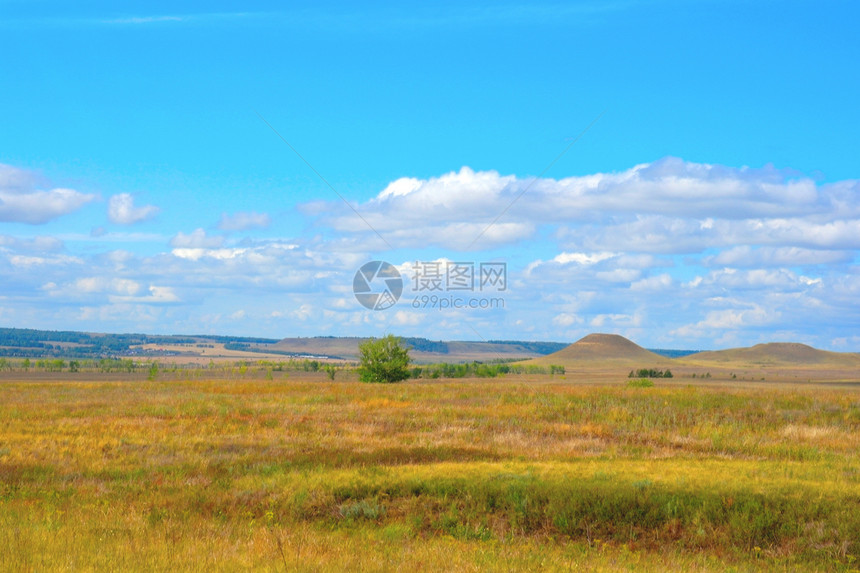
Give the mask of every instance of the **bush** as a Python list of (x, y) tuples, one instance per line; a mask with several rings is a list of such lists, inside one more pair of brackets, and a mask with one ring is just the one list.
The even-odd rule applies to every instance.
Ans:
[(359, 345), (360, 363), (358, 370), (361, 381), (376, 383), (394, 383), (406, 379), (410, 376), (408, 349), (401, 345), (401, 339), (392, 335), (388, 335), (380, 339), (372, 338)]
[(673, 375), (669, 369), (665, 370), (649, 369), (644, 368), (636, 370), (631, 370), (627, 377), (632, 378), (638, 377), (641, 378), (672, 378)]
[(642, 378), (638, 379), (630, 380), (627, 382), (627, 386), (633, 388), (644, 388), (653, 387), (654, 385), (653, 381), (647, 378)]

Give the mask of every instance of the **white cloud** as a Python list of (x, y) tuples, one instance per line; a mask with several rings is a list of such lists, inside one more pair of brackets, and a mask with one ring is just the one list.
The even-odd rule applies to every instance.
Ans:
[(757, 305), (752, 305), (751, 308), (740, 309), (736, 308), (725, 309), (708, 312), (705, 319), (694, 324), (681, 326), (672, 332), (673, 335), (681, 337), (698, 337), (713, 336), (715, 331), (735, 331), (752, 327), (759, 327), (774, 323), (780, 316), (780, 312), (773, 310), (768, 310)]
[(314, 306), (307, 304), (303, 304), (297, 309), (288, 313), (290, 317), (300, 321), (306, 321), (314, 315)]
[(634, 282), (630, 285), (631, 290), (638, 291), (654, 291), (665, 290), (669, 288), (673, 285), (673, 278), (668, 274), (664, 273), (659, 275), (645, 278)]
[[(856, 181), (822, 185), (772, 169), (735, 169), (665, 160), (617, 173), (538, 181), (465, 169), (430, 179), (405, 178), (394, 181), (374, 198), (355, 206), (392, 245), (418, 248), (392, 252), (353, 213), (335, 201), (302, 206), (332, 228), (306, 238), (230, 239), (230, 232), (264, 227), (269, 216), (259, 213), (223, 214), (217, 231), (198, 228), (168, 236), (83, 232), (37, 237), (0, 236), (0, 270), (8, 278), (0, 301), (17, 322), (52, 327), (123, 331), (155, 325), (167, 332), (222, 332), (225, 324), (251, 335), (281, 336), (332, 333), (360, 336), (393, 328), (398, 335), (437, 338), (519, 338), (571, 341), (593, 330), (617, 331), (643, 344), (666, 347), (712, 346), (720, 341), (754, 342), (772, 332), (799, 333), (826, 346), (846, 338), (860, 322), (860, 269), (855, 262), (860, 244), (860, 213)], [(351, 293), (354, 273), (364, 262), (381, 258), (400, 265), (409, 286), (412, 261), (507, 261), (508, 283), (504, 311), (413, 312), (406, 294), (392, 311), (367, 313)], [(478, 254), (461, 253), (531, 183), (524, 194), (473, 247)], [(135, 241), (162, 247), (162, 252), (143, 255)], [(43, 319), (38, 312), (48, 297), (53, 305)], [(479, 250), (513, 243), (518, 246), (508, 250)], [(41, 307), (34, 302), (33, 293), (42, 294)], [(51, 324), (61, 316), (72, 322)], [(8, 188), (23, 185), (9, 178)]]
[(793, 271), (785, 269), (748, 269), (742, 270), (731, 268), (726, 268), (719, 270), (711, 271), (703, 280), (704, 286), (714, 286), (724, 290), (739, 291), (751, 289), (773, 289), (792, 290), (803, 287), (809, 283), (802, 281)]
[(264, 213), (248, 212), (240, 212), (230, 215), (223, 213), (218, 224), (218, 229), (229, 232), (246, 230), (258, 228), (267, 228), (271, 223), (271, 219), (269, 215)]
[(149, 220), (156, 216), (160, 210), (157, 206), (150, 205), (139, 207), (134, 207), (134, 199), (132, 195), (127, 193), (122, 193), (111, 197), (108, 204), (108, 217), (110, 221), (116, 224), (128, 225)]
[(55, 237), (45, 236), (38, 236), (27, 239), (22, 239), (7, 235), (0, 235), (0, 249), (6, 249), (19, 251), (45, 253), (61, 251), (64, 247), (64, 242)]
[[(497, 224), (515, 225), (506, 231), (480, 238), (482, 247), (506, 244), (533, 234), (539, 224), (555, 223), (595, 225), (607, 231), (589, 244), (590, 250), (618, 250), (613, 245), (628, 247), (639, 243), (641, 250), (686, 248), (695, 251), (729, 231), (731, 235), (755, 235), (783, 241), (804, 240), (819, 247), (835, 243), (859, 245), (860, 183), (853, 181), (817, 186), (813, 180), (772, 168), (736, 168), (686, 162), (676, 158), (666, 158), (650, 164), (643, 164), (619, 173), (604, 173), (561, 179), (521, 179), (492, 171), (476, 172), (468, 168), (427, 179), (401, 178), (391, 183), (374, 198), (356, 207), (364, 219), (395, 246), (409, 246), (421, 243), (464, 249), (497, 217), (502, 215)], [(369, 233), (365, 223), (342, 205), (333, 202), (304, 205), (305, 212), (318, 215), (337, 230), (349, 233)], [(599, 248), (602, 238), (609, 248)], [(685, 241), (677, 241), (679, 231)]]
[(64, 255), (36, 256), (22, 255), (11, 255), (8, 260), (12, 266), (22, 268), (42, 266), (57, 266), (73, 264), (83, 264), (83, 259), (74, 256)]
[(211, 249), (221, 247), (224, 242), (224, 238), (220, 236), (208, 236), (203, 228), (199, 228), (189, 234), (186, 234), (180, 231), (170, 240), (170, 245), (176, 249)]
[(180, 299), (172, 287), (151, 285), (149, 288), (149, 295), (141, 296), (117, 295), (108, 297), (111, 303), (141, 303), (154, 304), (175, 303), (180, 302)]
[(775, 247), (767, 246), (755, 248), (748, 245), (741, 245), (721, 252), (716, 255), (705, 257), (702, 262), (707, 266), (763, 267), (802, 266), (851, 262), (854, 256), (850, 251), (819, 250), (797, 247)]
[(399, 310), (394, 314), (393, 323), (401, 326), (406, 325), (419, 325), (422, 321), (422, 316), (418, 313)]
[(572, 262), (583, 265), (589, 265), (617, 256), (617, 253), (602, 252), (598, 253), (571, 253), (563, 252), (551, 259), (555, 262), (562, 264), (566, 264)]
[(617, 314), (599, 314), (590, 321), (590, 326), (597, 328), (603, 328), (607, 326), (618, 327), (623, 326), (627, 327), (632, 326), (639, 326), (641, 323), (641, 318), (635, 315)]
[(63, 290), (67, 293), (97, 293), (108, 292), (119, 295), (130, 296), (134, 296), (141, 289), (140, 284), (136, 281), (128, 279), (99, 277), (85, 277), (77, 279), (73, 284), (66, 286)]
[(31, 224), (42, 224), (75, 211), (97, 198), (94, 194), (82, 193), (72, 189), (58, 188), (43, 190), (37, 188), (41, 182), (37, 176), (31, 172), (0, 163), (0, 222), (17, 222)]
[(200, 248), (174, 248), (171, 253), (178, 258), (193, 260), (195, 261), (204, 258), (209, 258), (222, 260), (231, 259), (235, 259), (245, 254), (248, 249), (242, 248), (226, 248), (222, 249)]
[(579, 324), (583, 322), (581, 318), (573, 314), (569, 313), (560, 313), (552, 318), (552, 323), (557, 326), (565, 328), (571, 326), (575, 324)]

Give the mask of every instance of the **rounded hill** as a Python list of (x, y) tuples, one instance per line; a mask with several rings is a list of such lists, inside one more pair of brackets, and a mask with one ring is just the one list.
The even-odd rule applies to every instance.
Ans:
[(685, 362), (706, 363), (731, 363), (755, 365), (827, 366), (842, 367), (860, 366), (860, 355), (851, 353), (840, 353), (821, 350), (801, 343), (779, 343), (766, 343), (744, 348), (736, 348), (718, 351), (709, 351), (692, 354), (681, 359)]
[(615, 364), (628, 363), (644, 367), (671, 361), (666, 358), (643, 348), (623, 336), (612, 334), (595, 333), (588, 335), (574, 343), (554, 353), (536, 359), (532, 362), (543, 364), (574, 365), (578, 363), (603, 363), (610, 362)]

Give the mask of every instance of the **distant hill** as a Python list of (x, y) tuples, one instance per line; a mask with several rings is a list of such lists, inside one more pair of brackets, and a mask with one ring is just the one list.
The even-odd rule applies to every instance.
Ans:
[[(601, 365), (637, 368), (710, 366), (715, 367), (786, 367), (852, 370), (860, 372), (860, 354), (824, 351), (803, 344), (782, 342), (716, 351), (696, 352), (673, 350), (650, 351), (619, 335), (594, 333), (572, 343), (497, 340), (485, 341), (435, 341), (418, 337), (404, 337), (403, 341), (411, 348), (410, 354), (416, 363), (443, 363), (520, 361), (527, 360), (536, 365), (588, 366)], [(23, 358), (41, 358), (170, 357), (178, 359), (266, 359), (293, 358), (358, 360), (358, 345), (367, 338), (331, 336), (275, 339), (210, 335), (171, 335), (117, 334), (8, 328), (0, 328), (0, 357)]]
[[(368, 339), (355, 337), (313, 337), (276, 339), (209, 335), (158, 335), (93, 333), (70, 331), (53, 331), (13, 328), (0, 328), (0, 357), (31, 358), (55, 357), (72, 358), (136, 357), (143, 356), (172, 357), (187, 359), (198, 357), (210, 358), (214, 357), (242, 359), (287, 357), (316, 359), (333, 358), (356, 360), (358, 356), (358, 345)], [(435, 341), (417, 337), (405, 337), (403, 342), (412, 349), (411, 355), (416, 362), (472, 362), (515, 361), (543, 355), (567, 346), (557, 342), (507, 341), (474, 342), (466, 341)]]
[(669, 358), (679, 358), (693, 354), (702, 352), (702, 350), (691, 350), (669, 349), (659, 349), (649, 348), (648, 350), (662, 356)]
[(646, 349), (619, 335), (595, 333), (587, 336), (557, 352), (535, 359), (534, 363), (570, 366), (578, 364), (601, 362), (599, 363), (626, 364), (644, 367), (671, 362), (669, 358), (657, 354)]
[[(448, 362), (452, 363), (477, 361), (484, 362), (528, 359), (539, 356), (566, 346), (562, 343), (515, 341), (492, 341), (488, 342), (466, 341), (432, 341), (424, 338), (406, 337), (402, 341), (411, 348), (410, 356), (417, 362)], [(358, 345), (368, 338), (324, 337), (312, 337), (310, 338), (285, 338), (273, 344), (257, 345), (249, 345), (247, 349), (259, 348), (260, 351), (329, 356), (351, 360), (358, 360)]]
[(752, 366), (808, 366), (860, 368), (860, 354), (852, 353), (840, 353), (820, 350), (804, 344), (779, 342), (759, 344), (751, 347), (727, 349), (728, 350), (701, 352), (689, 355), (679, 360), (686, 363), (697, 364), (740, 364)]

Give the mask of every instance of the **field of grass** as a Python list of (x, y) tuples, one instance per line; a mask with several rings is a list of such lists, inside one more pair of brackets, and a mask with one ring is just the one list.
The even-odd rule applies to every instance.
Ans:
[(584, 384), (576, 375), (409, 381), (395, 385), (364, 385), (343, 374), (331, 382), (324, 373), (287, 373), (269, 379), (237, 376), (214, 379), (163, 373), (155, 380), (92, 380), (67, 374), (56, 380), (0, 380), (0, 570), (253, 569), (276, 571), (629, 570), (857, 570), (860, 557), (860, 393), (855, 389), (683, 385), (628, 386), (623, 374), (614, 383)]

